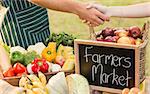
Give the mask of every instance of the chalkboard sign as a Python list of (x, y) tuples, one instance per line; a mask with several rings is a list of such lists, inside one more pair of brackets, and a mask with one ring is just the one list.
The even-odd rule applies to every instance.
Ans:
[[(139, 75), (139, 63), (137, 59), (138, 57), (138, 53), (137, 46), (133, 46), (121, 45), (113, 43), (108, 43), (92, 41), (84, 40), (76, 40), (75, 43), (75, 52), (77, 61), (76, 66), (76, 73), (79, 73), (85, 77), (86, 77), (90, 85), (95, 86), (96, 86), (101, 90), (108, 91), (111, 89), (121, 90), (125, 88), (131, 88), (136, 86), (136, 83), (140, 84), (139, 83), (139, 79), (137, 75)], [(117, 92), (113, 91), (116, 93), (119, 93)]]

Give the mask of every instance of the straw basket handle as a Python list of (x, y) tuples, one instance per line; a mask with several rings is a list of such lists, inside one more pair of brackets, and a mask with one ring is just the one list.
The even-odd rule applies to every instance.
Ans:
[(96, 34), (94, 28), (95, 27), (91, 27), (89, 26), (90, 38), (92, 40), (96, 40)]
[[(97, 35), (94, 29), (94, 27), (89, 26), (90, 38), (92, 40), (96, 40), (96, 35)], [(109, 27), (112, 23), (112, 21), (110, 20), (107, 25)], [(121, 23), (121, 20), (120, 21)]]
[(148, 40), (148, 33), (150, 29), (150, 22), (148, 21), (145, 23), (144, 24), (142, 29), (143, 33), (142, 31), (143, 35), (142, 41), (143, 40)]

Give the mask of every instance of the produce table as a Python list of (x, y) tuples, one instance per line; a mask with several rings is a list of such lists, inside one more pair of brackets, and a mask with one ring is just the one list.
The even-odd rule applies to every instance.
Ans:
[[(45, 44), (40, 42), (34, 45), (30, 45), (27, 49), (25, 49), (19, 46), (14, 47), (10, 47), (10, 51), (7, 51), (9, 47), (4, 44), (0, 45), (1, 49), (0, 54), (2, 54), (0, 58), (2, 62), (0, 66), (0, 78), (3, 78), (0, 85), (0, 94), (8, 94), (11, 92), (7, 89), (2, 89), (5, 84), (10, 88), (12, 87), (16, 89), (17, 88), (12, 86), (19, 86), (24, 88), (24, 93), (29, 91), (34, 92), (38, 89), (48, 94), (48, 90), (54, 94), (59, 94), (60, 92), (64, 92), (64, 94), (90, 94), (88, 93), (95, 94), (102, 94), (121, 93), (123, 89), (127, 87), (129, 88), (143, 86), (142, 94), (150, 94), (150, 77), (145, 78), (145, 52), (147, 41), (147, 37), (148, 27), (149, 23), (145, 23), (143, 27), (145, 28), (141, 31), (140, 27), (132, 27), (124, 29), (109, 28), (105, 28), (105, 29), (96, 34), (96, 41), (90, 40), (81, 40), (77, 39), (74, 41), (74, 37), (65, 33), (57, 34), (52, 34)], [(67, 71), (71, 71), (75, 69), (75, 74), (66, 75)], [(139, 33), (137, 36), (133, 36), (134, 29)], [(138, 85), (145, 79), (144, 84)], [(88, 84), (93, 85), (90, 90)], [(90, 31), (94, 33), (93, 36), (95, 37), (94, 29)], [(29, 75), (34, 73), (38, 75)], [(136, 90), (130, 89), (130, 92)], [(36, 82), (34, 78), (38, 79)], [(109, 34), (105, 32), (110, 32)], [(21, 76), (24, 74), (26, 76)], [(122, 94), (127, 94), (126, 92)], [(65, 73), (61, 71), (65, 71)], [(136, 88), (138, 91), (140, 90)], [(8, 83), (4, 82), (7, 81)], [(100, 90), (96, 91), (93, 90)]]
[[(141, 93), (144, 94), (150, 94), (150, 77), (147, 77), (146, 80), (145, 89), (145, 93)], [(114, 94), (115, 93), (104, 92), (100, 91), (102, 92), (95, 91), (95, 93), (93, 93), (92, 89), (90, 92), (90, 94)], [(4, 87), (2, 86), (1, 85), (0, 83), (0, 86), (1, 87)]]

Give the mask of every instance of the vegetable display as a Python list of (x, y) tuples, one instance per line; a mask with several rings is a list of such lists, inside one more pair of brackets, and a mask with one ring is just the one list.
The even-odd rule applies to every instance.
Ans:
[[(47, 45), (45, 45), (41, 42), (37, 43), (34, 45), (30, 45), (27, 49), (27, 50), (19, 46), (13, 47), (10, 48), (10, 50), (5, 48), (4, 46), (0, 45), (0, 67), (2, 67), (3, 75), (5, 77), (10, 77), (17, 76), (22, 78), (19, 81), (19, 87), (13, 87), (7, 83), (2, 82), (0, 79), (0, 83), (3, 83), (16, 92), (18, 92), (21, 94), (90, 94), (90, 88), (87, 79), (82, 76), (78, 74), (74, 74), (68, 75), (65, 78), (65, 73), (60, 71), (73, 71), (75, 67), (75, 58), (73, 46), (75, 37), (71, 35), (64, 33), (57, 34), (53, 33), (52, 34), (47, 40), (45, 44)], [(143, 43), (141, 30), (137, 27), (131, 27), (127, 29), (106, 28), (100, 32), (97, 33), (97, 41), (111, 42), (118, 43), (126, 44), (139, 45)], [(123, 90), (122, 94), (134, 94), (134, 92), (141, 94), (142, 94), (139, 89), (135, 88), (133, 88), (130, 90), (126, 88), (126, 89)], [(49, 72), (56, 72), (57, 74), (52, 76), (47, 82), (47, 80), (44, 74), (48, 73)], [(6, 91), (2, 91), (2, 94), (4, 92)], [(1, 89), (1, 84), (0, 87)]]
[[(10, 51), (6, 46), (4, 48), (4, 45), (0, 45), (0, 72), (2, 68), (2, 79), (4, 76), (4, 80), (17, 80), (19, 77), (19, 87), (14, 87), (10, 85), (6, 82), (5, 85), (7, 85), (7, 89), (0, 84), (0, 88), (1, 88), (5, 89), (3, 90), (1, 90), (0, 94), (5, 94), (6, 89), (9, 94), (8, 90), (8, 88), (10, 92), (12, 88), (12, 94), (62, 94), (69, 94), (69, 90), (67, 82), (65, 75), (66, 74), (60, 71), (66, 71), (70, 72), (74, 71), (75, 63), (74, 53), (73, 46), (74, 40), (75, 38), (71, 35), (69, 35), (65, 33), (60, 33), (62, 34), (52, 34), (53, 38), (47, 41), (47, 45), (45, 45), (41, 42), (34, 44), (36, 45), (31, 45), (26, 49), (20, 46), (10, 47)], [(47, 82), (47, 80), (44, 74), (49, 74), (49, 72), (55, 73), (59, 73), (55, 75)], [(79, 93), (78, 93), (76, 94), (81, 94)], [(0, 82), (1, 84), (1, 79)]]
[[(5, 50), (6, 46), (5, 44), (5, 47), (0, 45), (0, 48), (2, 48), (0, 52), (0, 65), (1, 65), (4, 77), (21, 76), (24, 74), (36, 74), (39, 72), (45, 73), (50, 72), (69, 71), (70, 71), (74, 70), (75, 58), (74, 58), (73, 42), (75, 38), (71, 35), (65, 33), (55, 34), (53, 33), (50, 38), (48, 42), (47, 40), (47, 46), (46, 46), (41, 42), (34, 44), (36, 45), (30, 45), (27, 49), (23, 49), (25, 48), (18, 46), (12, 47), (11, 46), (9, 51), (7, 48), (7, 51)], [(7, 63), (4, 63), (5, 62)], [(4, 65), (6, 66), (3, 66)]]

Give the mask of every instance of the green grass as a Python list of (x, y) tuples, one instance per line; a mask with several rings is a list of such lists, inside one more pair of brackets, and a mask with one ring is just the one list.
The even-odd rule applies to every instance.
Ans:
[[(55, 33), (64, 32), (77, 36), (77, 38), (86, 39), (90, 38), (89, 37), (89, 29), (87, 25), (83, 24), (79, 18), (76, 15), (65, 13), (49, 10), (50, 22), (50, 26), (51, 32), (57, 32)], [(131, 19), (123, 18), (111, 18), (111, 21), (107, 23), (96, 28), (95, 27), (95, 31), (98, 31), (107, 26), (114, 27), (126, 27), (136, 25), (141, 27), (145, 21), (146, 22), (150, 18)], [(94, 2), (92, 1), (99, 3), (109, 6), (121, 6), (139, 3), (147, 2), (150, 0), (77, 0), (79, 1), (87, 3), (88, 2)], [(148, 62), (150, 62), (150, 55), (150, 54), (147, 54), (147, 61), (147, 65), (149, 65)], [(150, 75), (150, 68), (146, 68), (147, 71), (147, 75)], [(148, 47), (147, 52), (150, 52), (150, 47), (148, 43)]]

